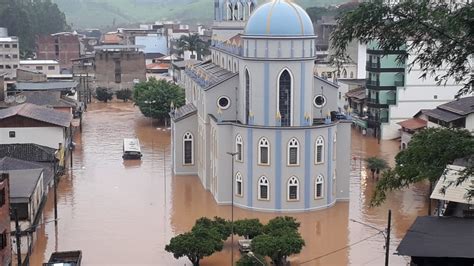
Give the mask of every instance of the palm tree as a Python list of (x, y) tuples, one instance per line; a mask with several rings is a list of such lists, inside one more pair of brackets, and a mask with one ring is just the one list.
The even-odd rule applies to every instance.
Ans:
[(194, 56), (194, 52), (201, 50), (202, 50), (205, 45), (205, 44), (200, 38), (198, 34), (193, 34), (188, 36), (184, 35), (180, 37), (177, 42), (177, 47), (179, 51), (180, 54), (183, 54), (186, 50), (190, 51), (192, 56)]
[(376, 157), (368, 157), (370, 158), (366, 158), (365, 160), (367, 164), (367, 169), (368, 167), (371, 171), (373, 180), (375, 177), (375, 173), (377, 173), (377, 178), (379, 175), (380, 171), (381, 171), (388, 168), (388, 164), (387, 163), (384, 159)]

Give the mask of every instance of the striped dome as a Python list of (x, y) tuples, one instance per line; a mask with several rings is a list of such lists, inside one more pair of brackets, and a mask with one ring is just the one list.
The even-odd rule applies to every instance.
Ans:
[(304, 9), (289, 0), (274, 0), (262, 5), (253, 12), (249, 19), (245, 29), (245, 35), (272, 36), (314, 36), (314, 31), (312, 21)]

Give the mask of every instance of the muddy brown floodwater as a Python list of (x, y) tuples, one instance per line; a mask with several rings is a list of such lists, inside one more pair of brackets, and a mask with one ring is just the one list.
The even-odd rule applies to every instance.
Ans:
[[(171, 172), (170, 141), (170, 131), (152, 125), (150, 120), (143, 117), (137, 109), (130, 104), (122, 103), (96, 104), (91, 105), (85, 115), (82, 134), (75, 135), (76, 147), (73, 158), (74, 166), (71, 172), (63, 177), (59, 185), (58, 204), (59, 221), (57, 226), (47, 222), (54, 218), (53, 193), (49, 195), (44, 211), (43, 219), (46, 223), (39, 228), (38, 237), (31, 259), (32, 265), (39, 265), (47, 260), (53, 251), (83, 250), (83, 265), (191, 265), (186, 259), (177, 260), (163, 249), (170, 238), (191, 228), (197, 218), (204, 216), (210, 217), (217, 216), (230, 218), (231, 206), (217, 206), (209, 192), (203, 189), (196, 176), (173, 176)], [(427, 213), (426, 186), (421, 185), (390, 194), (385, 204), (376, 208), (370, 208), (369, 203), (375, 183), (367, 173), (359, 158), (376, 155), (391, 161), (398, 150), (398, 143), (394, 141), (383, 141), (379, 146), (375, 139), (363, 136), (354, 130), (352, 137), (352, 161), (350, 202), (338, 203), (333, 207), (325, 210), (293, 214), (301, 223), (300, 231), (307, 243), (301, 253), (291, 258), (292, 265), (384, 265), (384, 236), (371, 226), (382, 230), (386, 227), (388, 209), (392, 210), (392, 232), (390, 265), (407, 265), (407, 259), (393, 254), (399, 242), (416, 217)], [(141, 162), (122, 161), (122, 140), (126, 137), (136, 137), (140, 139), (144, 155)], [(201, 265), (230, 265), (230, 240), (223, 251), (203, 260)], [(235, 208), (235, 218), (259, 218), (263, 223), (278, 215), (244, 210)]]

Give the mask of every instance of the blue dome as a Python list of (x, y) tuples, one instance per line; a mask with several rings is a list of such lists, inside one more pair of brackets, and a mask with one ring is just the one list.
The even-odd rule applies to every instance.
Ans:
[(248, 20), (245, 31), (245, 35), (285, 36), (310, 36), (314, 35), (314, 31), (312, 22), (306, 11), (296, 4), (291, 2), (288, 0), (274, 0), (264, 4), (255, 10)]

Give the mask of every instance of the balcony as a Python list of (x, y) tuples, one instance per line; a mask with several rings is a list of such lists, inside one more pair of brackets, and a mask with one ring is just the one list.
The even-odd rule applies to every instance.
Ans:
[(374, 123), (388, 123), (388, 117), (378, 117), (377, 115), (373, 116), (375, 115), (369, 115), (368, 118), (368, 122), (371, 123), (371, 122)]
[(380, 69), (381, 67), (381, 66), (380, 62), (376, 62), (366, 61), (366, 70), (370, 70), (368, 71), (375, 69)]
[(394, 80), (394, 85), (397, 87), (403, 87), (405, 85), (404, 80), (396, 80), (395, 82)]
[(366, 83), (367, 86), (378, 86), (380, 85), (380, 81), (372, 80), (367, 80)]
[(395, 105), (396, 104), (396, 100), (394, 99), (387, 99), (386, 102), (386, 104), (391, 105)]

